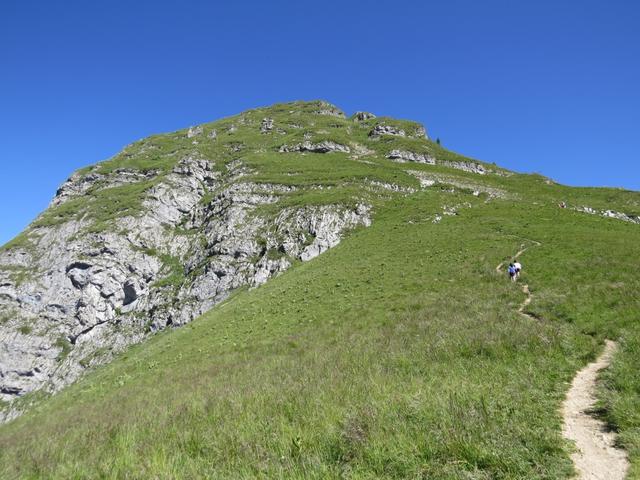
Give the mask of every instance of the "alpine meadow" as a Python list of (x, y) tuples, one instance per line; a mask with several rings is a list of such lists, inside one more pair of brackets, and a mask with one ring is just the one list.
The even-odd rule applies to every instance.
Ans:
[[(621, 189), (567, 187), (539, 174), (521, 174), (454, 153), (430, 138), (422, 124), (358, 111), (349, 117), (327, 101), (300, 101), (253, 109), (238, 115), (137, 141), (109, 160), (78, 170), (62, 185), (48, 208), (0, 253), (0, 478), (107, 479), (281, 478), (310, 479), (570, 479), (577, 473), (576, 442), (563, 434), (563, 404), (576, 374), (598, 358), (608, 340), (616, 343), (609, 362), (595, 374), (595, 403), (587, 413), (613, 433), (616, 450), (624, 457), (626, 478), (640, 478), (640, 274), (640, 193)], [(511, 282), (506, 269), (516, 258), (522, 265), (521, 275)]]

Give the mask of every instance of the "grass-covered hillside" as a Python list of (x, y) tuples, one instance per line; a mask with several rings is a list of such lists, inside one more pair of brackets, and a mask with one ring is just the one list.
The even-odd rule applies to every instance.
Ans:
[[(372, 207), (372, 226), (356, 228), (337, 246), (308, 262), (295, 262), (290, 269), (255, 289), (242, 289), (204, 315), (181, 328), (165, 330), (118, 356), (113, 362), (88, 372), (80, 381), (53, 396), (39, 400), (24, 415), (0, 427), (0, 478), (162, 478), (547, 479), (572, 477), (571, 445), (562, 439), (559, 407), (574, 373), (597, 355), (606, 337), (621, 344), (611, 367), (601, 377), (599, 414), (616, 431), (633, 464), (628, 478), (640, 478), (640, 274), (640, 225), (575, 210), (582, 207), (639, 215), (640, 194), (620, 190), (564, 187), (539, 176), (514, 174), (485, 163), (483, 175), (454, 167), (474, 162), (424, 139), (417, 124), (389, 119), (357, 119), (313, 114), (328, 105), (314, 102), (257, 109), (204, 127), (196, 144), (182, 132), (138, 141), (115, 158), (92, 169), (105, 173), (123, 168), (162, 173), (173, 167), (166, 155), (186, 147), (223, 162), (241, 161), (247, 169), (246, 181), (297, 187), (281, 198), (282, 205), (366, 203)], [(131, 211), (140, 208), (142, 185), (115, 191), (99, 191), (49, 210), (31, 227), (58, 222), (82, 209), (94, 229), (106, 228), (119, 213), (118, 201)], [(495, 267), (526, 246), (520, 258), (532, 296), (526, 316), (517, 313), (525, 294)], [(306, 142), (348, 145), (349, 152), (279, 151)], [(387, 158), (394, 149), (432, 157), (435, 164)], [(369, 134), (381, 122), (403, 130), (406, 136)], [(284, 132), (268, 135), (258, 131), (265, 116)], [(17, 243), (28, 242), (29, 231)]]

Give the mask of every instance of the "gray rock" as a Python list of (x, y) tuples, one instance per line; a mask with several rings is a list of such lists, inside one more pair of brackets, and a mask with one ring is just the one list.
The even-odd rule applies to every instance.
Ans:
[(192, 138), (201, 135), (203, 132), (203, 127), (201, 126), (197, 126), (195, 127), (190, 127), (187, 133), (187, 138)]
[(627, 222), (636, 224), (640, 224), (640, 216), (629, 215), (624, 213), (615, 211), (610, 209), (601, 211), (587, 206), (583, 206), (581, 207), (576, 207), (575, 210), (593, 215), (599, 215), (605, 218), (611, 218)]
[(435, 158), (428, 154), (424, 154), (403, 150), (399, 150), (395, 149), (390, 152), (386, 157), (400, 163), (409, 162), (413, 162), (426, 164), (435, 165)]
[(274, 122), (272, 118), (265, 118), (262, 120), (261, 127), (261, 133), (268, 133), (273, 130), (274, 126)]
[(301, 152), (324, 153), (338, 152), (345, 153), (349, 153), (350, 149), (348, 146), (325, 140), (317, 143), (313, 143), (308, 140), (302, 143), (291, 146), (287, 145), (280, 146), (279, 152)]
[(303, 261), (311, 260), (323, 252), (339, 243), (341, 238), (341, 233), (358, 225), (369, 226), (371, 222), (369, 216), (370, 207), (364, 205), (360, 205), (354, 210), (350, 210), (342, 206), (305, 207), (298, 210), (284, 209), (276, 219), (277, 232), (283, 239), (280, 248), (290, 256), (298, 258)]
[(484, 166), (479, 163), (473, 162), (456, 162), (446, 161), (441, 163), (443, 165), (452, 168), (472, 173), (483, 175), (490, 172)]
[(372, 113), (361, 111), (359, 111), (354, 114), (354, 120), (359, 121), (365, 121), (369, 119), (375, 119), (376, 117), (377, 116)]
[(636, 216), (628, 215), (624, 213), (611, 210), (605, 210), (601, 215), (607, 218), (613, 218), (624, 221), (632, 223), (640, 224), (640, 216)]
[[(338, 243), (346, 231), (356, 226), (370, 224), (370, 209), (365, 204), (352, 209), (339, 205), (279, 209), (279, 213), (266, 214), (259, 206), (278, 203), (282, 195), (295, 190), (290, 186), (244, 182), (247, 170), (240, 160), (229, 162), (224, 169), (215, 169), (212, 161), (194, 153), (184, 157), (146, 193), (141, 214), (119, 218), (109, 230), (90, 233), (88, 219), (80, 217), (55, 225), (35, 228), (29, 231), (33, 247), (0, 250), (0, 315), (9, 319), (0, 324), (0, 399), (8, 402), (36, 390), (55, 392), (79, 378), (87, 367), (106, 363), (128, 346), (142, 341), (155, 331), (188, 323), (224, 299), (237, 287), (259, 285), (288, 268), (294, 259), (310, 260)], [(149, 180), (149, 175), (122, 171), (107, 175), (73, 176), (58, 192), (55, 205), (80, 196), (90, 188)], [(304, 142), (299, 151), (348, 152), (348, 147), (331, 142)], [(27, 268), (33, 274), (19, 284), (12, 280), (10, 269)], [(20, 413), (9, 407), (0, 417), (5, 420)], [(30, 331), (26, 330), (23, 325), (34, 325)]]
[(407, 133), (403, 130), (390, 125), (382, 124), (377, 124), (369, 133), (369, 137), (378, 137), (384, 135), (388, 135), (405, 137)]
[(418, 127), (417, 127), (413, 135), (414, 137), (418, 138), (422, 138), (429, 139), (426, 130), (424, 126), (420, 126)]
[(319, 115), (325, 115), (332, 116), (340, 118), (345, 118), (344, 112), (335, 106), (327, 102), (321, 101), (318, 104), (318, 109), (312, 112)]
[(408, 194), (415, 193), (415, 189), (408, 187), (403, 187), (399, 185), (391, 183), (376, 181), (375, 180), (370, 182), (370, 186), (375, 190), (379, 189), (401, 193)]

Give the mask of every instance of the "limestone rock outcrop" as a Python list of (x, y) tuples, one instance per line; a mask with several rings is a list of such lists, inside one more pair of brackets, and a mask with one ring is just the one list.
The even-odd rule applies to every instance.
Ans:
[(403, 150), (395, 149), (388, 153), (386, 157), (400, 163), (409, 162), (413, 162), (426, 164), (435, 165), (435, 158), (428, 154), (419, 153)]
[(349, 153), (351, 150), (349, 146), (344, 145), (331, 141), (325, 141), (314, 143), (310, 141), (306, 141), (295, 145), (284, 145), (278, 150), (281, 152), (301, 152), (324, 153), (338, 152)]
[(378, 137), (384, 135), (388, 135), (405, 137), (406, 135), (405, 130), (395, 127), (391, 125), (382, 124), (378, 124), (370, 131), (369, 136), (372, 137)]
[(357, 121), (365, 121), (371, 119), (375, 119), (376, 115), (370, 112), (358, 111), (353, 115), (353, 119)]
[(490, 172), (481, 164), (474, 162), (456, 162), (446, 161), (442, 163), (445, 166), (456, 169), (472, 173), (483, 175)]
[[(294, 186), (245, 182), (246, 169), (241, 161), (232, 162), (224, 168), (216, 168), (215, 159), (187, 154), (166, 176), (157, 179), (145, 194), (141, 213), (117, 218), (111, 228), (95, 232), (88, 219), (74, 217), (52, 225), (33, 227), (27, 243), (0, 251), (0, 400), (7, 402), (39, 389), (54, 392), (77, 379), (86, 368), (106, 362), (129, 345), (140, 341), (158, 330), (187, 323), (206, 311), (243, 285), (256, 286), (288, 268), (294, 259), (308, 261), (338, 243), (347, 230), (370, 223), (370, 212), (366, 204), (353, 208), (342, 205), (283, 207), (274, 214), (263, 213), (258, 207), (265, 205), (277, 205), (282, 194), (292, 191)], [(73, 175), (59, 190), (51, 205), (55, 207), (82, 197), (87, 191), (131, 185), (155, 179), (154, 172), (117, 171), (105, 175), (96, 171)], [(306, 151), (348, 151), (348, 147), (327, 142), (301, 146)], [(191, 129), (194, 135), (203, 134), (201, 129)], [(7, 419), (16, 413), (10, 411), (4, 414)]]

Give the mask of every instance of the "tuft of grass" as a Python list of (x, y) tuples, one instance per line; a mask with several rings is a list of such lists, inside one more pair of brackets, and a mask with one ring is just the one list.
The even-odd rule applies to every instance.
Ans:
[(32, 334), (33, 329), (31, 325), (23, 325), (18, 328), (18, 332), (24, 335), (29, 335), (31, 332)]
[(62, 362), (68, 356), (71, 351), (72, 347), (67, 337), (62, 336), (56, 339), (55, 346), (60, 349), (60, 351), (57, 358), (58, 362)]
[(157, 288), (169, 287), (176, 288), (180, 286), (185, 280), (185, 269), (180, 258), (165, 254), (158, 255), (162, 262), (167, 273), (165, 277), (153, 283), (153, 286)]
[(17, 316), (17, 312), (16, 311), (12, 309), (13, 310), (7, 310), (0, 312), (0, 325), (4, 325)]

